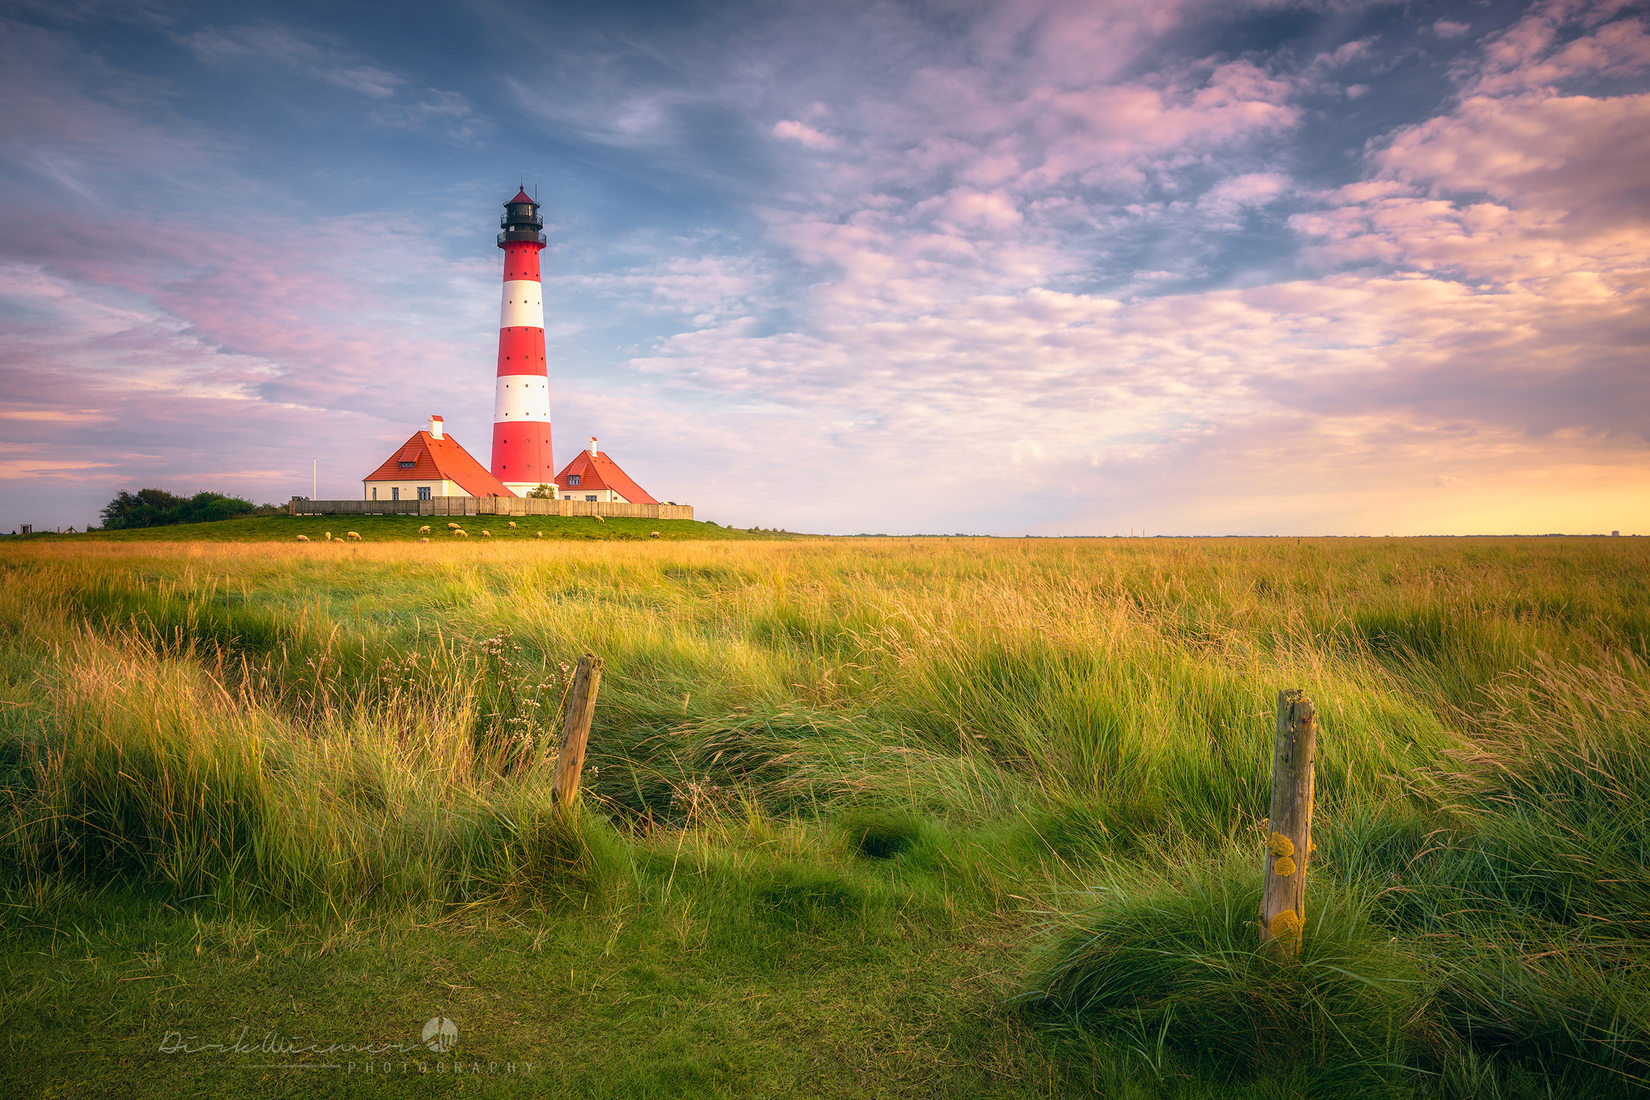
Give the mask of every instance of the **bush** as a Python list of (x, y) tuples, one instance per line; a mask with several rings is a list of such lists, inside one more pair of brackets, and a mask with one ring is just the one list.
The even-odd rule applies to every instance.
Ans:
[(274, 505), (258, 506), (247, 500), (207, 491), (200, 492), (189, 498), (179, 497), (163, 490), (149, 488), (133, 493), (123, 491), (100, 511), (103, 529), (112, 530), (143, 528), (234, 519), (257, 514), (272, 514), (280, 509)]

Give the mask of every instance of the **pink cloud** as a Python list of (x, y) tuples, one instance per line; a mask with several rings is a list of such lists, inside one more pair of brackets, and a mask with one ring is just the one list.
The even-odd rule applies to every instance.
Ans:
[(1520, 95), (1509, 97), (1472, 96), (1451, 113), (1403, 130), (1376, 157), (1376, 166), (1388, 177), (1425, 186), (1438, 193), (1482, 191), (1501, 199), (1524, 199), (1586, 211), (1606, 203), (1609, 218), (1647, 210), (1638, 170), (1650, 159), (1650, 95), (1610, 97)]
[[(1621, 76), (1643, 72), (1650, 64), (1650, 30), (1643, 19), (1614, 19), (1620, 11), (1631, 9), (1628, 3), (1593, 3), (1558, 0), (1536, 5), (1510, 28), (1489, 40), (1477, 65), (1462, 70), (1467, 95), (1494, 95), (1548, 89), (1582, 77)], [(1566, 41), (1563, 33), (1583, 31)]]
[(1650, 41), (1635, 21), (1601, 22), (1606, 14), (1597, 5), (1541, 5), (1484, 48), (1488, 62), (1481, 71), (1464, 75), (1467, 92), (1453, 109), (1420, 124), (1399, 129), (1370, 159), (1376, 178), (1322, 197), (1324, 209), (1295, 215), (1290, 224), (1313, 242), (1313, 254), (1328, 264), (1379, 262), (1430, 272), (1455, 272), (1492, 286), (1524, 288), (1564, 298), (1636, 294), (1650, 247), (1650, 196), (1641, 169), (1650, 159), (1650, 96), (1558, 94), (1550, 85), (1561, 77), (1611, 72), (1633, 57), (1650, 58)]
[[(1024, 219), (1011, 198), (1001, 192), (983, 192), (971, 189), (959, 188), (933, 200), (933, 211), (942, 222), (950, 225), (974, 227), (991, 231), (1002, 231), (1020, 225)], [(920, 204), (914, 212), (922, 212), (925, 208)]]
[(784, 140), (792, 141), (814, 150), (825, 151), (837, 148), (838, 141), (816, 129), (796, 120), (782, 120), (774, 125), (772, 129), (773, 135)]
[(1246, 211), (1267, 205), (1286, 195), (1291, 189), (1290, 181), (1282, 174), (1267, 172), (1245, 174), (1224, 179), (1208, 190), (1198, 201), (1198, 208), (1224, 224), (1233, 224)]

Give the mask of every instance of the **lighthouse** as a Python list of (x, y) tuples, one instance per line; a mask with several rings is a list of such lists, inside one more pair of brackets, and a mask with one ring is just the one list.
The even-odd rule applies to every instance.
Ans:
[(552, 462), (551, 435), (539, 254), (546, 244), (539, 204), (522, 189), (506, 203), (497, 245), (505, 254), (491, 462), (491, 474), (517, 495), (524, 496), (542, 484), (554, 485), (555, 469)]

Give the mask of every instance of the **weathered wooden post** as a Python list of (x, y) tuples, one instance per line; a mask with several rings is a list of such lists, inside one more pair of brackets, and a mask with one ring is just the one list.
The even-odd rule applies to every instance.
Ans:
[(554, 780), (556, 803), (562, 807), (571, 807), (578, 795), (587, 740), (594, 712), (601, 676), (602, 662), (600, 658), (586, 653), (579, 660), (569, 689)]
[(1277, 957), (1293, 957), (1300, 949), (1305, 909), (1305, 878), (1312, 848), (1311, 825), (1313, 807), (1316, 722), (1315, 707), (1301, 691), (1292, 689), (1279, 692), (1266, 862), (1261, 913), (1261, 941)]

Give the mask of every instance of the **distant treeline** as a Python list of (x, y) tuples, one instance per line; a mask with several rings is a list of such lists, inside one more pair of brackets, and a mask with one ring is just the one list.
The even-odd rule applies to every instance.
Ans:
[(256, 505), (246, 499), (205, 491), (190, 497), (180, 497), (160, 489), (144, 488), (134, 493), (123, 491), (101, 510), (102, 527), (108, 530), (141, 528), (213, 521), (276, 513), (283, 510), (274, 504)]

